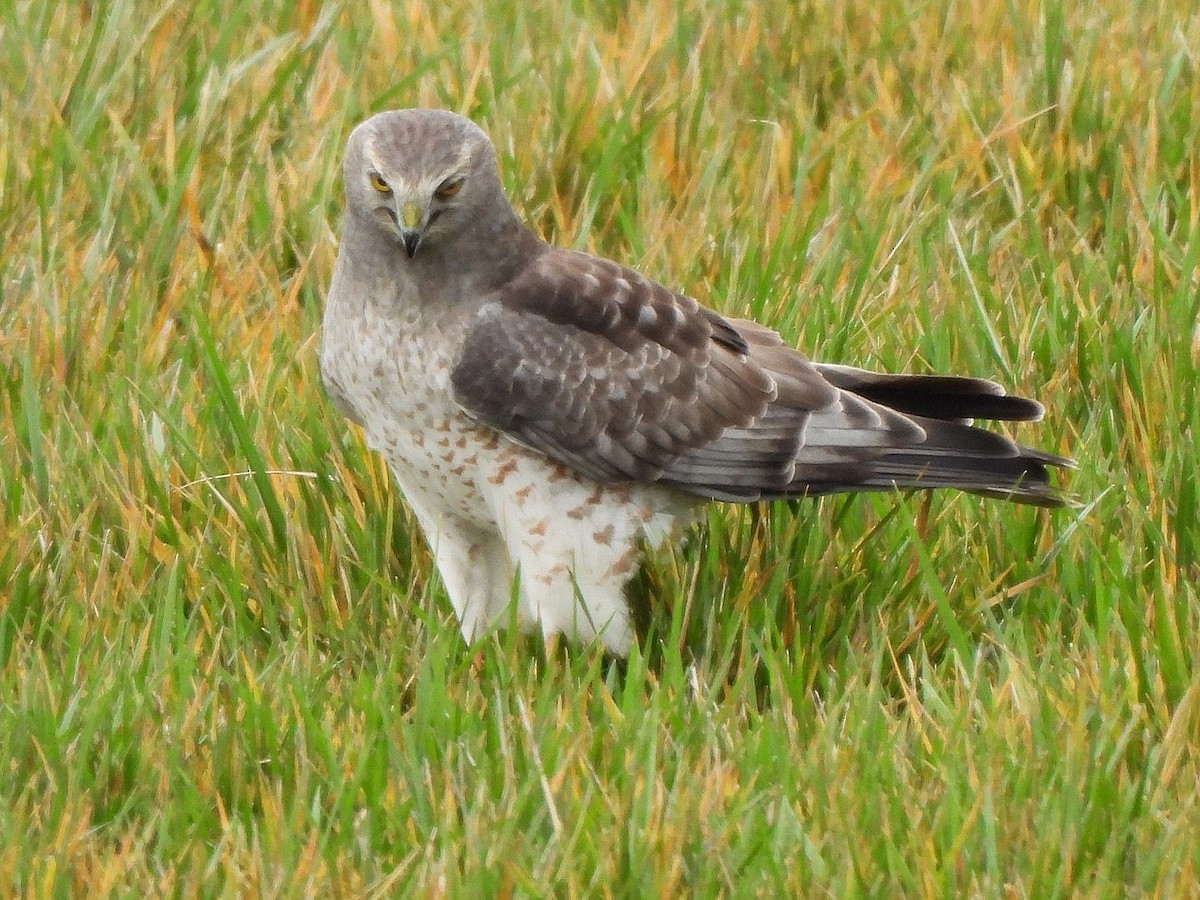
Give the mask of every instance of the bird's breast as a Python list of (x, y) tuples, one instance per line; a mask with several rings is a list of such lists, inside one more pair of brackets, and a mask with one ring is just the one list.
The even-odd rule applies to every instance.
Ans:
[(451, 362), (457, 336), (452, 325), (412, 317), (381, 315), (367, 309), (339, 317), (334, 327), (326, 323), (321, 354), (322, 374), (334, 399), (363, 428), (368, 446), (384, 455), (406, 495), (430, 500), (448, 508), (464, 519), (484, 521), (486, 509), (475, 477), (480, 458), (497, 444), (498, 439), (491, 430), (472, 421), (453, 400), (450, 391)]

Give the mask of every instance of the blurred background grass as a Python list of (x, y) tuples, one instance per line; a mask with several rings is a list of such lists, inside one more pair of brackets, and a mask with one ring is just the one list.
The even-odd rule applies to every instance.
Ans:
[[(431, 3), (11, 3), (0, 8), (0, 753), (0, 876), (20, 895), (389, 896), (1190, 895), (1200, 889), (1200, 525), (1197, 520), (1200, 197), (1200, 20), (1187, 3), (1010, 3), (574, 2), (543, 9), (499, 0)], [(351, 125), (382, 108), (441, 105), (474, 117), (494, 138), (513, 203), (546, 239), (617, 258), (730, 314), (759, 318), (817, 358), (893, 369), (948, 370), (992, 377), (1048, 403), (1047, 421), (1016, 433), (1022, 441), (1079, 457), (1074, 510), (1046, 513), (952, 495), (835, 499), (758, 511), (714, 508), (707, 531), (658, 566), (653, 636), (621, 678), (586, 648), (551, 658), (507, 634), (464, 648), (419, 536), (381, 465), (326, 404), (316, 370), (317, 330), (340, 220), (340, 150)]]

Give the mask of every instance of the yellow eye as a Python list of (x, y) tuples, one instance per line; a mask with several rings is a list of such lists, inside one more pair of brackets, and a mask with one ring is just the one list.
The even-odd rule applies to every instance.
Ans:
[(391, 188), (377, 173), (371, 173), (369, 176), (369, 180), (372, 187), (378, 192), (386, 194), (391, 193)]
[(459, 178), (457, 179), (449, 179), (441, 184), (434, 192), (435, 197), (440, 200), (448, 200), (460, 192), (465, 179)]

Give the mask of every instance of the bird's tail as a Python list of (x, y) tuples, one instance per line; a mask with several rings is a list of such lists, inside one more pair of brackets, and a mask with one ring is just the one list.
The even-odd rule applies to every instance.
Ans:
[(1019, 445), (1004, 436), (969, 425), (975, 419), (1022, 421), (1040, 420), (1044, 408), (1034, 400), (1006, 395), (1001, 386), (983, 379), (938, 376), (879, 374), (849, 367), (817, 364), (818, 371), (834, 386), (907, 417), (925, 432), (924, 440), (888, 449), (857, 469), (853, 486), (836, 477), (827, 483), (807, 482), (809, 495), (853, 490), (927, 489), (948, 487), (1027, 504), (1049, 507), (1061, 506), (1065, 501), (1048, 476), (1051, 469), (1074, 467), (1070, 459)]

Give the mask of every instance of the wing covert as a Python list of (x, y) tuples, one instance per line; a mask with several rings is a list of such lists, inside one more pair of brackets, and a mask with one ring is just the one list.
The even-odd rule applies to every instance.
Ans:
[(686, 479), (670, 478), (671, 467), (681, 458), (718, 440), (727, 429), (746, 429), (764, 415), (779, 392), (774, 378), (750, 356), (747, 341), (732, 324), (699, 304), (621, 266), (577, 252), (555, 251), (541, 255), (527, 270), (486, 301), (468, 325), (451, 381), (457, 403), (477, 419), (595, 479), (606, 480), (668, 481), (686, 486)]

